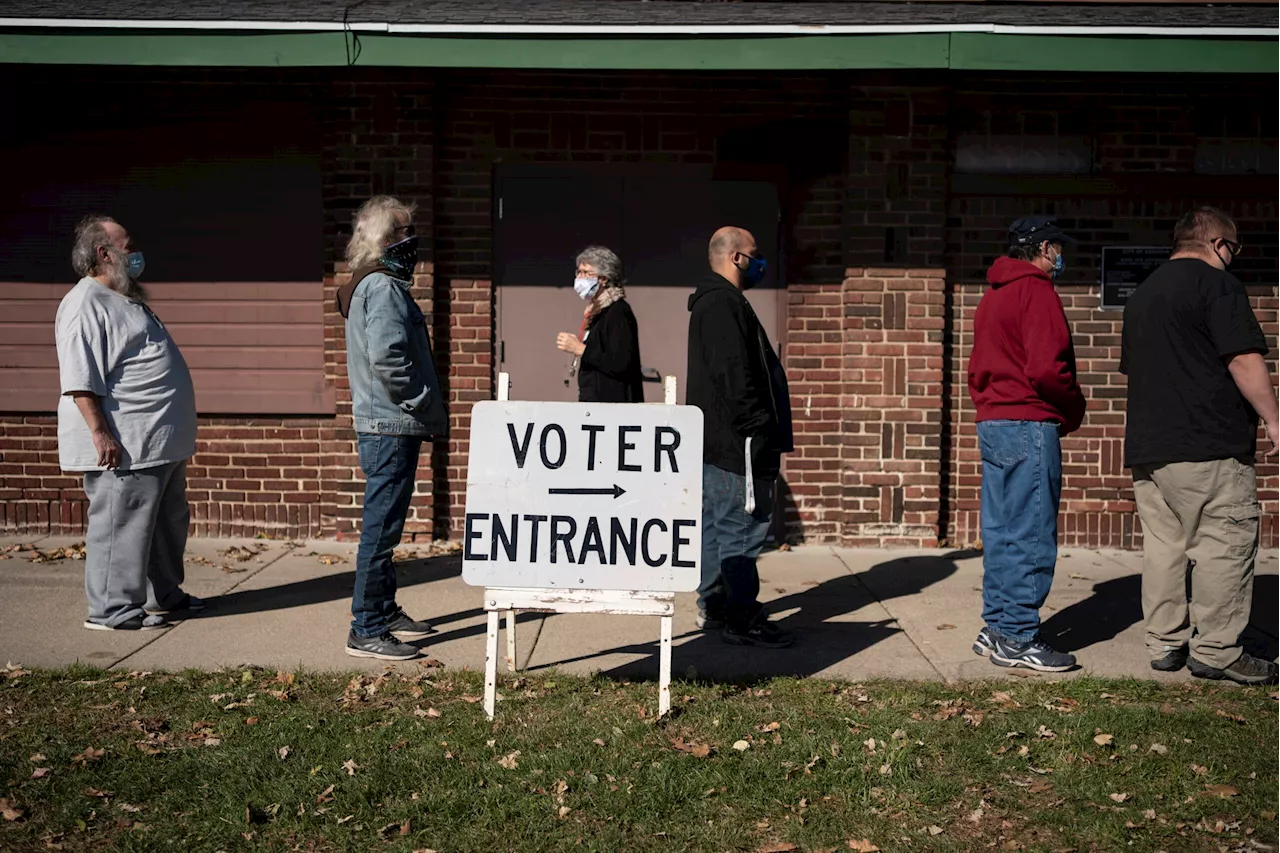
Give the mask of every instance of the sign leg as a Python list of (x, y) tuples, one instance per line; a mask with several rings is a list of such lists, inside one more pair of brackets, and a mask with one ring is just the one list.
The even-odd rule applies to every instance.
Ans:
[(487, 718), (492, 720), (495, 714), (499, 619), (499, 612), (491, 609), (488, 613), (488, 626), (486, 648), (486, 663), (484, 708)]
[(516, 618), (516, 610), (506, 610), (505, 616), (505, 620), (507, 656), (507, 662), (508, 670), (513, 673), (518, 670), (517, 657)]
[(669, 616), (661, 616), (660, 650), (659, 708), (659, 717), (666, 716), (670, 711), (671, 703), (670, 690), (673, 618)]

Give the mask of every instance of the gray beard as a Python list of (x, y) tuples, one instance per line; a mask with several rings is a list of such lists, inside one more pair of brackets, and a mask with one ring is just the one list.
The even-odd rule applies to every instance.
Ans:
[(116, 267), (109, 277), (109, 285), (114, 291), (131, 300), (143, 303), (148, 302), (148, 294), (145, 288), (135, 280), (130, 278), (122, 268)]

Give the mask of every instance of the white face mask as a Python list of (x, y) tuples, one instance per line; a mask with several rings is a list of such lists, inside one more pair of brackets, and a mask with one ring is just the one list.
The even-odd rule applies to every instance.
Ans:
[(584, 300), (590, 299), (595, 295), (599, 288), (599, 279), (596, 277), (576, 277), (574, 283), (574, 289), (578, 296)]

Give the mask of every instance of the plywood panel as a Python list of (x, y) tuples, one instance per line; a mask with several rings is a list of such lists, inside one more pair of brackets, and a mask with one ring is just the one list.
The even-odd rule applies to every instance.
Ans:
[[(200, 414), (333, 414), (334, 396), (325, 384), (323, 341), (323, 288), (319, 282), (149, 283), (152, 308), (165, 323), (191, 368)], [(58, 389), (57, 358), (54, 343), (54, 322), (58, 305), (71, 284), (0, 283), (0, 411), (49, 412), (56, 408)]]

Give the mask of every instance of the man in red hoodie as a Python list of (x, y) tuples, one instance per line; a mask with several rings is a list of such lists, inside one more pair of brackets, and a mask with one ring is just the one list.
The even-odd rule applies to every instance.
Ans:
[(1039, 636), (1039, 610), (1050, 591), (1057, 554), (1057, 523), (1062, 477), (1061, 437), (1079, 428), (1087, 405), (1077, 381), (1073, 346), (1062, 303), (1053, 284), (1066, 265), (1062, 245), (1070, 240), (1051, 217), (1037, 216), (1017, 220), (1010, 226), (1008, 255), (997, 259), (987, 274), (990, 288), (983, 296), (976, 313), (968, 379), (970, 395), (974, 403), (982, 461), (981, 526), (984, 551), (983, 614), (985, 624), (972, 649), (997, 665), (1053, 672), (1074, 668), (1075, 656), (1052, 649)]

